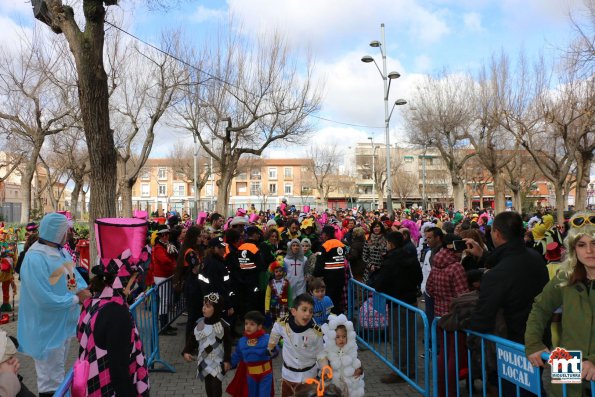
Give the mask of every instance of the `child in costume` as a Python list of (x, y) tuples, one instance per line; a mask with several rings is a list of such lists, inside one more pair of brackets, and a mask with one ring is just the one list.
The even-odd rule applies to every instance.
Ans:
[(0, 282), (2, 286), (2, 304), (0, 307), (0, 311), (5, 312), (11, 312), (13, 309), (10, 303), (10, 289), (12, 286), (13, 294), (16, 294), (16, 285), (14, 279), (14, 268), (13, 264), (15, 263), (14, 259), (15, 255), (14, 250), (7, 244), (0, 248)]
[(201, 380), (205, 382), (205, 389), (208, 397), (222, 396), (222, 382), (224, 374), (231, 368), (231, 334), (229, 324), (220, 318), (223, 308), (223, 299), (216, 293), (211, 293), (204, 297), (202, 313), (204, 317), (199, 319), (194, 330), (194, 336), (189, 338), (183, 351), (184, 359), (189, 362), (193, 360), (191, 353), (198, 347), (197, 364), (197, 377)]
[(287, 248), (287, 253), (284, 259), (284, 265), (287, 270), (287, 279), (291, 286), (291, 292), (290, 296), (292, 300), (296, 296), (306, 292), (306, 283), (304, 269), (305, 271), (306, 258), (304, 255), (302, 247), (299, 239), (295, 238), (289, 242)]
[(269, 335), (265, 333), (263, 328), (265, 317), (259, 311), (249, 311), (244, 318), (245, 324), (244, 335), (239, 341), (231, 359), (231, 364), (234, 369), (237, 365), (236, 373), (226, 392), (235, 397), (257, 397), (274, 396), (274, 390), (272, 366), (271, 358), (268, 351)]
[(342, 392), (343, 396), (356, 397), (364, 397), (364, 386), (363, 371), (360, 360), (357, 357), (357, 352), (356, 335), (352, 322), (348, 320), (344, 314), (337, 316), (333, 314), (329, 315), (329, 323), (322, 326), (324, 334), (324, 351), (326, 359), (328, 360), (333, 371), (332, 383), (336, 385)]
[(265, 299), (265, 315), (269, 316), (273, 323), (278, 320), (283, 318), (288, 314), (290, 305), (290, 286), (289, 281), (285, 278), (286, 270), (280, 261), (274, 261), (269, 267), (269, 272), (273, 274), (273, 278), (269, 282), (266, 290)]
[(313, 316), (316, 323), (320, 325), (324, 324), (327, 320), (330, 313), (334, 305), (330, 297), (326, 296), (326, 286), (322, 278), (313, 278), (309, 284), (309, 293), (313, 296), (314, 302), (314, 312)]
[(316, 377), (318, 370), (318, 357), (323, 351), (322, 329), (312, 320), (314, 303), (313, 298), (308, 294), (300, 294), (295, 299), (289, 315), (274, 324), (269, 340), (268, 349), (271, 353), (281, 338), (284, 340), (282, 352), (283, 362), (281, 396), (286, 397), (294, 396), (302, 387), (303, 382), (307, 379)]

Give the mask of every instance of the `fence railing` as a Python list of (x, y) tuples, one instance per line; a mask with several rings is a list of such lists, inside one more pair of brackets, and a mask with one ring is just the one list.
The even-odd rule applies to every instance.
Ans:
[[(162, 359), (160, 354), (159, 339), (159, 333), (180, 316), (185, 309), (186, 302), (183, 296), (179, 296), (174, 292), (173, 283), (173, 276), (169, 278), (153, 287), (147, 291), (139, 295), (135, 301), (130, 307), (130, 311), (133, 317), (143, 344), (143, 350), (147, 361), (147, 365), (150, 371), (156, 371), (175, 372), (175, 368)], [(53, 397), (65, 397), (70, 396), (70, 390), (73, 379), (73, 370), (70, 369), (61, 385), (55, 393)], [(161, 367), (156, 367), (157, 363)]]
[[(497, 395), (501, 397), (524, 396), (563, 395), (584, 396), (584, 389), (591, 391), (588, 395), (595, 397), (595, 382), (585, 382), (576, 385), (562, 384), (552, 384), (542, 368), (533, 367), (526, 356), (524, 345), (491, 334), (483, 334), (468, 330), (456, 331), (446, 331), (438, 327), (438, 317), (432, 323), (432, 364), (433, 396), (438, 397), (473, 396), (480, 392), (482, 396)], [(549, 354), (545, 353), (541, 356), (546, 363), (549, 358)], [(481, 380), (480, 385), (475, 385), (475, 380)], [(546, 365), (545, 371), (549, 372), (549, 366)]]
[(428, 363), (430, 342), (430, 329), (426, 315), (422, 310), (381, 293), (368, 286), (350, 278), (348, 286), (348, 317), (354, 324), (358, 341), (372, 352), (391, 369), (424, 396), (430, 396), (430, 376)]

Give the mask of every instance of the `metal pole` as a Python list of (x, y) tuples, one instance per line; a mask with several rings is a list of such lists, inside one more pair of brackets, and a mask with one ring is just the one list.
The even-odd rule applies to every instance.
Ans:
[(194, 202), (194, 212), (193, 218), (197, 219), (198, 215), (198, 210), (199, 196), (197, 179), (198, 171), (198, 167), (197, 165), (198, 161), (197, 156), (198, 158), (198, 151), (196, 135), (193, 135), (194, 139), (193, 163), (193, 168)]
[(392, 191), (391, 172), (390, 149), (389, 124), (388, 101), (388, 82), (386, 62), (386, 53), (387, 49), (386, 45), (384, 23), (381, 24), (382, 47), (384, 47), (383, 51), (381, 51), (383, 65), (383, 69), (384, 95), (385, 129), (386, 159), (386, 171), (387, 179), (386, 183), (387, 197), (387, 208), (389, 215), (392, 215), (393, 208), (392, 201)]
[[(213, 156), (210, 156), (210, 168), (211, 188), (211, 195), (210, 206), (210, 210), (213, 211), (214, 207), (214, 193), (215, 195), (214, 188), (214, 182), (213, 161)], [(211, 140), (211, 150), (214, 150), (214, 142), (215, 141)]]
[(423, 209), (426, 210), (426, 201), (426, 158), (427, 144), (424, 144), (424, 151), (422, 161), (422, 168), (423, 166), (422, 175), (423, 184), (422, 186), (423, 190), (422, 195)]
[(373, 179), (372, 202), (373, 210), (376, 210), (376, 184), (375, 163), (375, 149), (373, 141), (372, 142), (372, 167)]

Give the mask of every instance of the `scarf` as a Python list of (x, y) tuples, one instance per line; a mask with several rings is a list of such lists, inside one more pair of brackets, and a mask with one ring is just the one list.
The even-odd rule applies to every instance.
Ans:
[(293, 332), (297, 333), (301, 333), (314, 326), (314, 321), (312, 318), (305, 326), (301, 326), (296, 323), (293, 315), (288, 315), (288, 323)]
[(264, 329), (260, 329), (253, 333), (248, 333), (244, 331), (243, 335), (249, 339), (257, 339), (261, 337), (261, 336), (265, 334), (265, 330)]

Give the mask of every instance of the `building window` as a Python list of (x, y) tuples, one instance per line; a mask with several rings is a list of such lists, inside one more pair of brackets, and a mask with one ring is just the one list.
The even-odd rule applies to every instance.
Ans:
[(261, 194), (261, 186), (260, 182), (251, 182), (250, 189), (250, 195), (256, 196)]
[(214, 197), (213, 196), (213, 185), (209, 183), (209, 184), (206, 185), (206, 196)]
[(304, 195), (308, 195), (312, 194), (312, 188), (307, 186), (302, 186), (301, 190), (301, 194)]
[(255, 180), (260, 180), (261, 178), (261, 173), (260, 169), (256, 168), (254, 169), (252, 169), (251, 172), (250, 179)]
[(158, 187), (158, 195), (161, 196), (166, 196), (167, 194), (167, 186), (163, 184), (159, 184)]
[(143, 169), (141, 170), (140, 179), (143, 180), (149, 180), (150, 178), (150, 174), (149, 170), (145, 169)]
[(277, 168), (275, 167), (270, 167), (268, 170), (268, 178), (271, 179), (277, 179)]
[[(174, 188), (173, 195), (173, 196), (180, 197), (185, 196), (185, 185), (180, 183), (181, 184), (174, 184), (173, 190)], [(165, 186), (164, 184), (163, 186)]]
[(285, 167), (284, 170), (284, 178), (289, 179), (287, 178), (292, 178), (293, 174), (293, 168), (291, 167)]
[(237, 182), (236, 185), (236, 194), (243, 194), (247, 193), (247, 183), (245, 182)]
[(247, 173), (245, 172), (241, 172), (243, 173), (239, 173), (237, 177), (237, 180), (243, 180), (241, 181), (247, 180)]
[(292, 184), (290, 183), (285, 183), (284, 186), (284, 194), (287, 195), (292, 195)]
[(413, 158), (412, 156), (404, 156), (404, 162), (407, 163), (412, 163), (414, 159)]
[(275, 183), (269, 183), (269, 194), (274, 195), (278, 194), (277, 193), (277, 184)]
[(141, 184), (141, 196), (144, 197), (148, 197), (150, 194), (150, 185), (146, 183), (142, 183), (144, 184)]
[(158, 171), (158, 178), (159, 180), (163, 180), (167, 179), (167, 172), (166, 168), (159, 168)]

